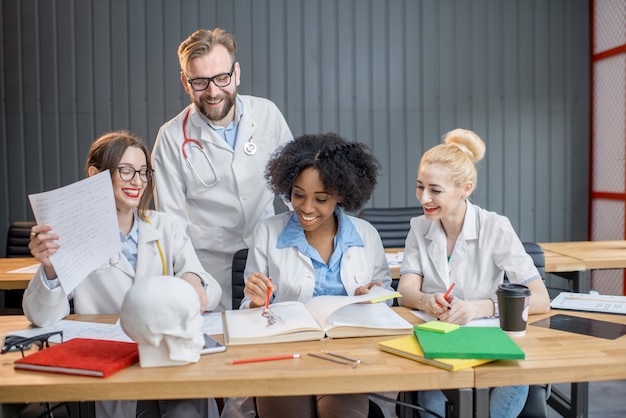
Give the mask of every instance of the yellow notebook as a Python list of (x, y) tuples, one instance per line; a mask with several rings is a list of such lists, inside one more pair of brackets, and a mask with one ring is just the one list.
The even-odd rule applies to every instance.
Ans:
[(402, 337), (388, 340), (379, 343), (379, 349), (383, 351), (413, 360), (431, 365), (450, 371), (456, 371), (484, 364), (493, 361), (492, 359), (434, 359), (425, 358), (422, 350), (414, 334)]

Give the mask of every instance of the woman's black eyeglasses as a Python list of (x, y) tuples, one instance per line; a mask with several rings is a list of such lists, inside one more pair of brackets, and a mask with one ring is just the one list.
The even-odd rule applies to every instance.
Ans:
[(32, 344), (34, 344), (39, 347), (39, 350), (49, 347), (49, 339), (54, 336), (59, 335), (63, 343), (63, 331), (55, 331), (30, 337), (26, 337), (11, 335), (6, 336), (3, 343), (1, 354), (4, 354), (11, 351), (19, 350), (24, 358), (24, 350), (28, 350)]

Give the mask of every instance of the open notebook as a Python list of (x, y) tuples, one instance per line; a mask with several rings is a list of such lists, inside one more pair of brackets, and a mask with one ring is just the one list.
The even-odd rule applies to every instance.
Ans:
[(257, 344), (314, 340), (326, 337), (339, 338), (383, 335), (406, 334), (411, 333), (413, 329), (411, 324), (396, 313), (387, 304), (377, 302), (402, 296), (396, 292), (374, 286), (367, 295), (353, 296), (321, 296), (313, 298), (306, 303), (291, 301), (270, 305), (271, 312), (280, 319), (269, 326), (266, 318), (262, 316), (263, 307), (249, 309), (228, 311), (224, 312), (224, 337), (226, 345)]

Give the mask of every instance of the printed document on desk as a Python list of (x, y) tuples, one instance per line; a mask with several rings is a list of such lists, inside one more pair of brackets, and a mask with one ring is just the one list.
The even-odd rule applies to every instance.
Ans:
[[(118, 321), (116, 324), (111, 324), (69, 320), (62, 320), (53, 325), (45, 327), (36, 327), (8, 332), (7, 335), (16, 335), (24, 337), (34, 337), (43, 334), (59, 331), (63, 331), (63, 341), (67, 341), (76, 338), (82, 338), (128, 342), (134, 341), (123, 331)], [(52, 343), (60, 343), (62, 338), (56, 334), (48, 340)]]
[(605, 313), (626, 314), (626, 296), (591, 294), (561, 292), (558, 296), (553, 299), (551, 303), (551, 308), (556, 309), (587, 311)]
[(64, 291), (68, 294), (91, 272), (106, 263), (121, 252), (121, 244), (117, 216), (110, 172), (108, 170), (69, 185), (51, 191), (28, 195), (37, 224), (45, 224), (53, 227), (53, 232), (59, 235), (59, 250), (50, 257)]

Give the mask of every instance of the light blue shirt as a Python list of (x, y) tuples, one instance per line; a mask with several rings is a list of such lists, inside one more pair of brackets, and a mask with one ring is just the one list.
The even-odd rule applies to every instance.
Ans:
[(241, 118), (243, 114), (243, 103), (239, 96), (237, 96), (236, 101), (236, 109), (237, 113), (234, 120), (225, 127), (218, 126), (208, 122), (208, 126), (215, 132), (223, 138), (234, 151), (238, 130), (238, 125)]
[(134, 270), (136, 270), (138, 247), (138, 223), (135, 215), (132, 228), (128, 235), (126, 235), (120, 232), (120, 238), (122, 246), (122, 252), (132, 266)]
[(324, 295), (348, 295), (341, 280), (340, 271), (342, 256), (350, 246), (365, 246), (354, 225), (343, 211), (338, 206), (333, 213), (338, 220), (338, 229), (334, 239), (334, 249), (327, 265), (316, 249), (309, 244), (305, 237), (303, 229), (296, 214), (292, 213), (288, 222), (278, 238), (276, 248), (298, 247), (299, 251), (311, 259), (316, 275), (313, 297)]

